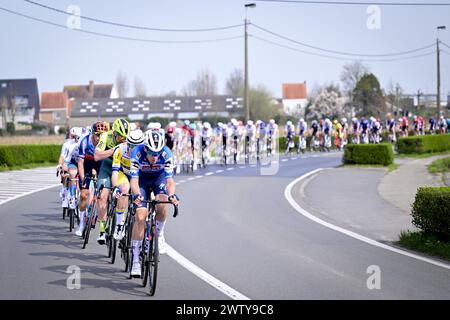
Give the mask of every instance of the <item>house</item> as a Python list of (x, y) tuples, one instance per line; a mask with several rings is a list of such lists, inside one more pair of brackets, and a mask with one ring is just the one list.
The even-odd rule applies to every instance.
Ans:
[(39, 112), (40, 108), (38, 88), (36, 79), (0, 79), (0, 99), (1, 115), (0, 128), (6, 128), (6, 124), (13, 121), (17, 129), (20, 127), (19, 123), (26, 123), (30, 124), (39, 119)]
[(186, 96), (133, 98), (103, 99), (76, 99), (71, 112), (71, 125), (76, 126), (87, 126), (100, 119), (106, 121), (111, 122), (120, 117), (127, 118), (132, 121), (147, 120), (154, 117), (158, 117), (169, 118), (174, 120), (181, 119), (197, 119), (203, 117), (244, 117), (245, 113), (243, 106), (243, 98), (226, 95), (218, 95), (207, 97), (196, 97)]
[(55, 125), (68, 126), (68, 117), (69, 101), (68, 96), (66, 92), (43, 92), (41, 96), (41, 103), (39, 116), (39, 120), (43, 122)]
[(94, 81), (90, 80), (88, 85), (68, 85), (64, 86), (63, 90), (67, 95), (70, 100), (79, 99), (104, 99), (111, 98), (112, 88), (113, 90), (113, 84), (94, 84)]
[(307, 92), (306, 81), (302, 83), (282, 83), (282, 94), (283, 94), (282, 98), (283, 108), (286, 114), (296, 116), (303, 115), (308, 102), (307, 97)]

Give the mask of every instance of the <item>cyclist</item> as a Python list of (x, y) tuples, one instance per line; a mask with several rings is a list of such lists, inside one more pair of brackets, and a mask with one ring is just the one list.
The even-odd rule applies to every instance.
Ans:
[(259, 159), (261, 152), (264, 152), (265, 148), (265, 144), (264, 144), (266, 132), (266, 128), (265, 123), (261, 120), (257, 120), (256, 123), (256, 134), (257, 154), (257, 159)]
[(311, 147), (315, 149), (319, 147), (320, 141), (320, 131), (319, 124), (317, 120), (313, 120), (311, 124), (311, 132), (312, 130), (311, 137), (312, 135), (311, 142)]
[(278, 135), (278, 125), (276, 124), (274, 119), (270, 119), (266, 130), (267, 138), (267, 145), (268, 149), (270, 146), (270, 154), (273, 154), (276, 146), (276, 138)]
[(370, 143), (369, 142), (368, 136), (369, 128), (369, 121), (364, 117), (362, 117), (361, 120), (361, 135), (362, 139), (361, 143), (366, 144)]
[(324, 122), (323, 131), (324, 129), (324, 147), (328, 149), (331, 148), (331, 137), (333, 133), (333, 125), (330, 119), (328, 118), (326, 118)]
[(447, 126), (446, 131), (448, 133), (450, 133), (450, 117), (446, 119), (446, 128)]
[(399, 123), (401, 132), (403, 137), (407, 137), (408, 135), (408, 120), (405, 116), (401, 118), (399, 118)]
[(250, 155), (254, 153), (255, 151), (256, 127), (253, 121), (252, 120), (248, 120), (246, 125), (245, 128), (245, 135), (246, 151), (246, 155), (247, 159), (250, 159)]
[(341, 123), (336, 119), (334, 119), (333, 122), (334, 134), (335, 138), (334, 142), (335, 146), (339, 149), (342, 149), (343, 147), (343, 140), (342, 142), (343, 136), (343, 128)]
[(118, 199), (115, 211), (116, 217), (116, 224), (114, 234), (114, 238), (119, 241), (123, 238), (124, 225), (126, 218), (124, 214), (127, 208), (128, 200), (126, 197), (121, 197), (122, 194), (128, 194), (130, 187), (129, 180), (131, 176), (130, 169), (130, 158), (132, 150), (137, 146), (142, 144), (144, 141), (144, 133), (139, 129), (130, 132), (126, 139), (126, 143), (122, 143), (116, 147), (113, 156), (112, 170), (111, 183), (113, 187), (113, 196)]
[(79, 212), (80, 216), (80, 224), (78, 230), (74, 233), (78, 236), (82, 236), (85, 225), (84, 219), (86, 214), (86, 210), (89, 194), (89, 187), (92, 177), (92, 171), (95, 170), (95, 175), (100, 171), (101, 161), (95, 161), (94, 157), (95, 149), (98, 144), (100, 139), (100, 135), (109, 130), (109, 124), (102, 121), (98, 121), (92, 125), (92, 132), (86, 136), (81, 140), (79, 148), (79, 157), (78, 164), (80, 192)]
[(80, 142), (79, 138), (81, 137), (83, 132), (81, 128), (77, 127), (73, 127), (70, 132), (70, 133), (73, 138), (73, 142), (68, 148), (64, 158), (64, 163), (62, 168), (65, 172), (69, 171), (69, 180), (70, 178), (69, 187), (69, 191), (68, 204), (70, 209), (76, 209), (76, 196), (77, 188), (76, 177), (78, 173), (77, 165), (79, 157), (79, 148)]
[(347, 137), (348, 133), (348, 127), (347, 118), (343, 117), (340, 122), (342, 127), (342, 146), (343, 146), (347, 145), (348, 141)]
[(387, 116), (387, 122), (389, 138), (390, 142), (396, 142), (396, 124), (395, 120), (390, 113)]
[(295, 128), (295, 127), (292, 122), (290, 120), (286, 122), (285, 129), (286, 147), (285, 155), (286, 154), (288, 154), (290, 150), (290, 149), (294, 147)]
[[(58, 160), (58, 164), (56, 170), (57, 170), (57, 174), (62, 171), (64, 163), (64, 160), (71, 146), (71, 145), (75, 143), (75, 136), (72, 134), (72, 130), (69, 130), (66, 135), (66, 139), (63, 144), (61, 148), (60, 156)], [(60, 197), (62, 200), (62, 207), (67, 207), (68, 203), (67, 194), (67, 176), (65, 175), (61, 175), (61, 183), (62, 183), (60, 191)]]
[(201, 136), (202, 156), (203, 157), (207, 157), (204, 159), (205, 163), (208, 163), (210, 158), (210, 153), (209, 146), (211, 145), (212, 135), (213, 135), (210, 123), (209, 122), (205, 122), (202, 127)]
[(106, 243), (105, 227), (105, 223), (107, 212), (107, 202), (109, 193), (109, 189), (111, 186), (112, 164), (114, 151), (116, 146), (126, 141), (126, 137), (130, 132), (130, 125), (125, 119), (119, 118), (113, 121), (112, 130), (102, 133), (100, 137), (100, 140), (95, 150), (94, 157), (96, 161), (102, 161), (102, 162), (98, 179), (98, 185), (99, 189), (102, 185), (107, 188), (102, 190), (102, 192), (98, 200), (97, 208), (99, 225), (99, 235), (97, 239), (97, 242), (102, 245)]
[(380, 142), (379, 135), (379, 134), (381, 130), (381, 125), (379, 121), (373, 117), (370, 118), (370, 123), (369, 128), (370, 126), (370, 131), (372, 139), (371, 139), (374, 144), (378, 144)]
[(298, 123), (299, 140), (298, 141), (298, 150), (305, 149), (306, 147), (306, 141), (304, 135), (305, 132), (307, 132), (308, 126), (306, 121), (302, 118), (301, 118)]
[(430, 134), (435, 134), (436, 126), (436, 121), (433, 116), (429, 120), (429, 130)]
[[(135, 195), (136, 213), (136, 219), (132, 233), (133, 261), (131, 273), (132, 277), (140, 277), (141, 273), (141, 264), (139, 259), (144, 231), (145, 221), (147, 217), (148, 213), (147, 205), (141, 201), (150, 199), (149, 191), (152, 190), (156, 200), (163, 201), (170, 201), (178, 205), (178, 200), (175, 194), (175, 182), (173, 179), (172, 156), (171, 151), (164, 145), (164, 136), (157, 132), (145, 132), (144, 144), (134, 148), (131, 154), (131, 187), (133, 195)], [(156, 226), (158, 237), (159, 253), (164, 254), (166, 250), (164, 235), (164, 230), (167, 213), (166, 205), (158, 205), (156, 208)]]
[(438, 124), (439, 132), (440, 134), (444, 134), (445, 133), (445, 129), (446, 123), (444, 117), (445, 116), (440, 116), (439, 121), (438, 119)]
[(353, 116), (352, 121), (352, 135), (353, 135), (352, 139), (354, 144), (359, 144), (360, 142), (361, 125), (357, 118)]

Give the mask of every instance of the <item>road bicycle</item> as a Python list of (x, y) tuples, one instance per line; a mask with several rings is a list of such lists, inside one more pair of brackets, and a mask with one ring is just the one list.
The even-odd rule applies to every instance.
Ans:
[(85, 249), (89, 241), (91, 229), (94, 229), (97, 219), (97, 206), (98, 198), (104, 186), (102, 184), (99, 190), (97, 187), (97, 176), (95, 175), (91, 180), (90, 190), (93, 186), (94, 191), (86, 210), (85, 222), (85, 227), (83, 233), (83, 239), (84, 239), (82, 248)]

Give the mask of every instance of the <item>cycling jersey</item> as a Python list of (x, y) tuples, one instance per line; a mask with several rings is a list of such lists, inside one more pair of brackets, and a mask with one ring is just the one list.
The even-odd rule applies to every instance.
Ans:
[(167, 146), (164, 147), (162, 153), (154, 164), (150, 163), (146, 153), (144, 145), (139, 145), (132, 150), (130, 158), (131, 164), (130, 172), (131, 174), (131, 178), (138, 178), (138, 176), (140, 180), (154, 180), (160, 176), (164, 176), (164, 178), (173, 178), (172, 153)]
[(256, 132), (256, 126), (254, 125), (248, 125), (244, 128), (246, 128), (246, 136), (250, 137), (248, 138), (253, 138)]
[(173, 150), (173, 149), (175, 142), (175, 134), (173, 134), (165, 133), (166, 146), (171, 150)]
[(362, 122), (361, 123), (361, 127), (363, 131), (363, 133), (367, 133), (366, 132), (369, 126), (369, 124), (367, 120), (366, 120)]
[[(95, 149), (97, 151), (103, 151), (115, 148), (116, 146), (116, 144), (114, 138), (113, 132), (111, 129), (110, 131), (102, 133), (100, 137), (99, 141)], [(112, 160), (112, 156), (108, 158)]]
[(324, 124), (324, 130), (325, 134), (329, 134), (332, 129), (332, 125), (331, 121), (325, 121)]
[(76, 141), (72, 139), (71, 139), (65, 143), (64, 152), (65, 150), (64, 159), (64, 163), (67, 165), (71, 164), (69, 165), (77, 166), (77, 164), (79, 157), (79, 142)]
[(295, 127), (292, 125), (287, 125), (285, 129), (286, 133), (286, 137), (289, 139), (293, 138), (295, 135)]
[(268, 136), (272, 136), (275, 135), (278, 127), (276, 124), (269, 124), (267, 128), (267, 134)]
[(113, 156), (112, 168), (112, 172), (119, 171), (123, 172), (129, 179), (131, 175), (130, 170), (130, 157), (128, 145), (127, 143), (122, 143), (116, 147)]
[(92, 142), (92, 134), (90, 134), (86, 136), (80, 141), (79, 150), (79, 158), (82, 159), (94, 161), (94, 157), (95, 147)]
[(302, 136), (304, 131), (307, 131), (307, 124), (304, 120), (304, 122), (300, 122), (298, 123), (299, 135)]

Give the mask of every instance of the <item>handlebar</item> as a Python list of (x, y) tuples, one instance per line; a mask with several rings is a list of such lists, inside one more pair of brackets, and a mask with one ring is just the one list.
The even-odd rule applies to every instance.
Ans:
[[(174, 213), (173, 216), (174, 218), (177, 217), (178, 213), (178, 205), (176, 205), (170, 201), (166, 201), (152, 200), (142, 200), (141, 202), (149, 204), (149, 203), (153, 205), (164, 204), (169, 204), (173, 205), (174, 209)], [(134, 196), (131, 194), (122, 194), (122, 196), (129, 196), (127, 197)]]

